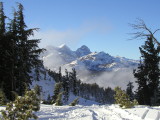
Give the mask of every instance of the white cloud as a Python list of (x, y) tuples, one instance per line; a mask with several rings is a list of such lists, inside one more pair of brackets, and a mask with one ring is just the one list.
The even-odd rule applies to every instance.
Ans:
[(121, 69), (117, 71), (106, 72), (98, 73), (99, 74), (92, 73), (88, 71), (84, 67), (84, 70), (77, 73), (81, 74), (80, 75), (79, 77), (83, 82), (88, 83), (96, 83), (101, 87), (108, 88), (106, 87), (111, 87), (113, 89), (118, 86), (122, 88), (124, 91), (127, 87), (127, 85), (129, 82), (133, 82), (134, 88), (133, 90), (135, 91), (137, 88), (137, 84), (135, 82), (136, 78), (135, 80), (133, 73), (133, 70), (129, 68), (123, 69)]
[(77, 28), (71, 28), (64, 30), (60, 30), (62, 31), (53, 29), (52, 30), (40, 31), (35, 33), (34, 38), (40, 38), (41, 40), (40, 47), (44, 47), (48, 45), (51, 45), (58, 46), (62, 44), (72, 45), (76, 45), (82, 38), (93, 32), (96, 32), (98, 34), (107, 34), (108, 30), (110, 29), (108, 24), (106, 22), (100, 21), (93, 21), (95, 22), (91, 21), (93, 22), (87, 22), (81, 25)]

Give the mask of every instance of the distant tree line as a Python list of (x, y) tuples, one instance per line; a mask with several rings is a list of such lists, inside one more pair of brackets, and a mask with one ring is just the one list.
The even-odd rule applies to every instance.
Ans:
[(80, 79), (77, 78), (77, 74), (75, 69), (71, 69), (73, 70), (71, 72), (68, 72), (67, 68), (65, 71), (65, 75), (62, 75), (61, 70), (61, 68), (59, 68), (59, 72), (58, 73), (54, 71), (49, 70), (49, 75), (53, 77), (57, 83), (61, 83), (62, 85), (62, 91), (64, 91), (63, 96), (64, 94), (63, 99), (64, 103), (67, 103), (69, 98), (70, 94), (72, 94), (76, 96), (80, 96), (81, 97), (89, 100), (93, 100), (100, 103), (104, 104), (105, 103), (114, 103), (114, 94), (115, 92), (110, 87), (106, 88), (100, 87), (96, 83), (92, 84), (83, 83)]

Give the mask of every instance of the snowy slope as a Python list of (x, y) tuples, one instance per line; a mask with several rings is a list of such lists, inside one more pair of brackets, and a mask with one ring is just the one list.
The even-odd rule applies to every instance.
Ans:
[(149, 107), (137, 106), (136, 108), (128, 109), (122, 109), (120, 108), (116, 105), (103, 105), (101, 106), (97, 105), (87, 106), (79, 105), (71, 107), (72, 106), (62, 106), (44, 105), (42, 103), (40, 111), (36, 113), (38, 115), (39, 119), (40, 120), (160, 120), (160, 107), (152, 108), (154, 107)]
[(41, 99), (44, 100), (42, 99), (46, 100), (49, 94), (51, 97), (53, 94), (53, 92), (55, 84), (55, 80), (49, 75), (47, 70), (45, 68), (41, 67), (39, 70), (39, 80), (37, 80), (37, 76), (35, 70), (36, 69), (33, 69), (31, 74), (32, 78), (32, 84), (30, 84), (30, 87), (31, 89), (34, 88), (35, 85), (39, 85), (41, 89)]
[(47, 50), (45, 51), (42, 53), (41, 52), (40, 59), (44, 60), (43, 61), (43, 63), (46, 68), (54, 70), (57, 69), (64, 64), (66, 64), (76, 59), (77, 57), (76, 53), (74, 51), (70, 50), (70, 48), (68, 47), (64, 44), (58, 47), (48, 46), (45, 48)]
[(88, 70), (93, 71), (116, 71), (123, 68), (135, 68), (138, 64), (138, 62), (134, 60), (129, 59), (122, 57), (114, 57), (104, 52), (94, 52), (79, 58), (74, 61), (73, 61), (70, 63), (65, 65), (65, 67), (73, 67), (79, 70), (85, 68)]

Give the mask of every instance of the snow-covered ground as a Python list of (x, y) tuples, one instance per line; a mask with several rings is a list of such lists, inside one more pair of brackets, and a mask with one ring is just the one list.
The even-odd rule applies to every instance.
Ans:
[[(95, 104), (86, 106), (82, 105), (72, 106), (61, 106), (47, 105), (41, 104), (41, 106), (40, 111), (36, 112), (36, 116), (37, 114), (39, 118), (39, 120), (160, 120), (160, 107), (152, 107), (142, 106), (138, 106), (134, 108), (128, 109), (122, 109), (117, 105), (93, 105)], [(0, 107), (0, 110), (5, 109), (5, 107)]]
[(160, 120), (160, 107), (151, 107), (137, 106), (136, 108), (128, 109), (122, 109), (117, 106), (119, 105), (97, 105), (87, 106), (79, 105), (71, 107), (72, 106), (60, 106), (46, 105), (42, 104), (41, 107), (40, 111), (36, 113), (38, 115), (39, 119), (40, 120)]

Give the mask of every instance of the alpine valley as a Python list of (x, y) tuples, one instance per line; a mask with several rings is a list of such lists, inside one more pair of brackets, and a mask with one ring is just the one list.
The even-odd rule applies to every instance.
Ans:
[(40, 57), (43, 61), (44, 67), (53, 71), (58, 71), (59, 67), (61, 67), (62, 71), (63, 74), (66, 68), (69, 72), (72, 68), (75, 68), (77, 72), (78, 78), (82, 81), (86, 83), (97, 83), (99, 86), (104, 87), (109, 87), (114, 88), (117, 86), (119, 86), (125, 89), (129, 81), (134, 83), (134, 86), (136, 86), (134, 81), (135, 81), (133, 74), (133, 69), (137, 68), (139, 61), (117, 56), (112, 56), (107, 53), (103, 52), (91, 52), (89, 48), (88, 47), (84, 45), (79, 48), (75, 51), (73, 51), (66, 45), (64, 44), (58, 47), (51, 46), (47, 46), (45, 51), (40, 55)]

